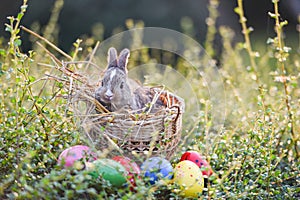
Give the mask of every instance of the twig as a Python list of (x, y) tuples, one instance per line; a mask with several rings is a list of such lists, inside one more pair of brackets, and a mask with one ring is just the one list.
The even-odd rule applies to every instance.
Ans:
[[(280, 63), (283, 76), (286, 76), (286, 71), (284, 62), (285, 60), (283, 55), (284, 53), (282, 37), (282, 26), (279, 20), (279, 15), (280, 17), (278, 6), (278, 1), (273, 1), (274, 7), (275, 16), (274, 14), (275, 22), (275, 27), (277, 35), (278, 45), (280, 57), (278, 60)], [(288, 118), (289, 124), (291, 125), (290, 132), (294, 146), (296, 156), (298, 159), (300, 155), (298, 151), (297, 144), (297, 139), (294, 131), (294, 127), (293, 114), (291, 110), (289, 96), (287, 81), (284, 77), (283, 80), (282, 78), (283, 82), (285, 94), (285, 103), (287, 108)]]
[(48, 40), (42, 36), (38, 34), (23, 26), (21, 26), (21, 29), (36, 37), (40, 39), (50, 46), (62, 55), (69, 59), (69, 60), (73, 60), (71, 59), (73, 58), (66, 53), (60, 49), (55, 45)]
[[(91, 102), (96, 105), (96, 110), (100, 112), (101, 113), (107, 113), (111, 112), (109, 111), (100, 103), (93, 97), (84, 93), (78, 93), (79, 95), (83, 97), (90, 102)], [(70, 91), (75, 88), (75, 89), (77, 92), (81, 90), (81, 89), (76, 86), (69, 81), (69, 80), (58, 77), (48, 74), (45, 75), (57, 81), (62, 82), (66, 84), (66, 86), (69, 86), (69, 88), (68, 90)], [(73, 87), (70, 87), (71, 86)]]
[[(98, 40), (90, 56), (86, 66), (86, 70), (88, 68), (90, 64), (94, 64), (92, 63), (92, 59), (93, 59), (96, 52), (100, 43)], [(97, 64), (96, 66), (98, 67)]]
[[(152, 100), (151, 105), (150, 103), (150, 107), (146, 113), (147, 116), (150, 112), (153, 106), (156, 102), (157, 101), (159, 96), (161, 95), (164, 90), (164, 86), (163, 88), (158, 95), (157, 92)], [(141, 123), (136, 133), (135, 139), (139, 133), (141, 128), (143, 125), (145, 121), (145, 118)], [(153, 138), (153, 140), (156, 140), (156, 138)]]
[(243, 1), (244, 0), (237, 0), (238, 6), (239, 7), (235, 10), (237, 14), (238, 14), (240, 19), (240, 23), (242, 27), (242, 32), (244, 36), (245, 41), (246, 49), (249, 55), (252, 68), (253, 68), (255, 73), (256, 73), (256, 80), (258, 80), (257, 67), (255, 60), (254, 61), (255, 54), (252, 49), (250, 39), (249, 34), (251, 31), (252, 30), (248, 28), (246, 24), (247, 19), (246, 18), (244, 14)]
[(62, 65), (62, 62), (57, 58), (47, 49), (39, 42), (38, 41), (36, 42), (38, 45), (39, 46), (52, 58), (58, 63), (61, 65)]
[(209, 0), (208, 6), (209, 14), (208, 18), (206, 19), (207, 29), (206, 40), (205, 45), (205, 49), (209, 56), (214, 57), (215, 55), (213, 44), (215, 37), (216, 31), (217, 33), (216, 26), (216, 22), (219, 15), (217, 9), (219, 5), (219, 0)]
[[(65, 67), (66, 66), (70, 64), (81, 64), (94, 65), (92, 66), (96, 67), (100, 69), (98, 65), (90, 61), (67, 61), (69, 62), (64, 62)], [(68, 67), (67, 69), (69, 69)]]

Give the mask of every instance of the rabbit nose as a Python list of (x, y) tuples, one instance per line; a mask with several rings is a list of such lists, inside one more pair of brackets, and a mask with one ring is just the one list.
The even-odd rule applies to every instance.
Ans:
[(105, 97), (109, 100), (112, 100), (113, 96), (113, 92), (112, 94), (111, 90), (107, 90), (105, 93)]

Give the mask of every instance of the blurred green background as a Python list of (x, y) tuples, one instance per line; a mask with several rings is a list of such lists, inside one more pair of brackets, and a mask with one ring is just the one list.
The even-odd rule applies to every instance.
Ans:
[[(150, 1), (144, 0), (137, 1), (133, 0), (114, 0), (110, 1), (98, 0), (65, 0), (61, 11), (59, 15), (57, 27), (55, 27), (58, 35), (58, 41), (56, 41), (59, 47), (66, 51), (68, 51), (76, 39), (84, 35), (91, 36), (100, 41), (112, 35), (112, 34), (126, 29), (125, 24), (126, 19), (131, 19), (145, 22), (145, 26), (161, 27), (181, 31), (183, 26), (189, 22), (193, 24), (194, 30), (187, 33), (201, 43), (204, 43), (207, 25), (206, 20), (208, 16), (208, 0), (168, 0), (164, 1), (154, 0)], [(260, 42), (265, 42), (267, 38), (270, 34), (274, 34), (273, 27), (273, 21), (268, 16), (268, 12), (273, 10), (273, 6), (270, 0), (249, 0), (244, 2), (245, 14), (248, 20), (248, 25), (254, 28), (255, 32), (251, 35)], [(28, 27), (41, 32), (48, 22), (55, 0), (29, 0), (29, 6), (28, 11), (24, 18), (23, 24)], [(300, 0), (285, 0), (280, 2), (280, 11), (282, 20), (288, 20), (289, 25), (285, 27), (285, 32), (287, 40), (287, 44), (293, 47), (297, 47), (298, 43), (294, 41), (297, 39), (297, 19), (300, 12)], [(219, 9), (219, 16), (217, 20), (217, 26), (225, 25), (230, 27), (235, 30), (236, 34), (235, 41), (242, 39), (238, 16), (232, 11), (236, 6), (236, 1), (220, 1)], [(21, 0), (1, 0), (0, 13), (0, 35), (6, 37), (10, 36), (4, 31), (5, 27), (4, 24), (9, 21), (5, 18), (9, 15), (16, 15), (22, 2)], [(31, 47), (28, 41), (28, 34), (23, 34), (23, 50), (27, 50)], [(216, 49), (220, 50), (220, 37), (217, 35), (215, 43)]]

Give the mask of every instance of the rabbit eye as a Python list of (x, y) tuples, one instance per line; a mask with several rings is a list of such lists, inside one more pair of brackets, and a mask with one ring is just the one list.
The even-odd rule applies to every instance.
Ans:
[(120, 87), (122, 90), (124, 86), (124, 82), (123, 81), (120, 85)]

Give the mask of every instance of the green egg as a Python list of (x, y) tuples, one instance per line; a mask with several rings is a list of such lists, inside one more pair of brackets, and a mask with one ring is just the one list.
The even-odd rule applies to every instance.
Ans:
[(87, 169), (90, 171), (90, 175), (94, 178), (102, 178), (110, 182), (113, 186), (120, 187), (124, 185), (127, 181), (126, 178), (127, 172), (125, 168), (119, 163), (113, 160), (109, 159), (100, 159), (92, 162), (87, 165)]

